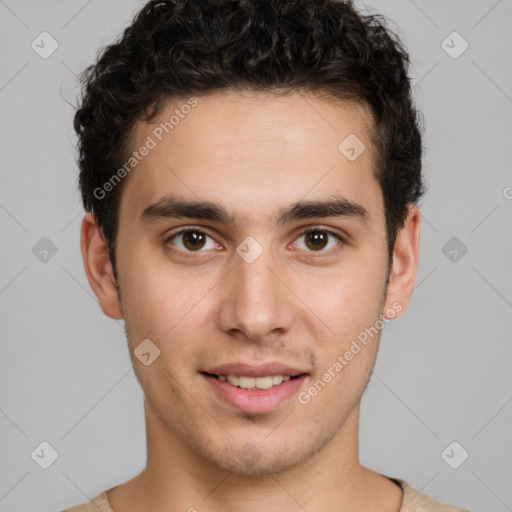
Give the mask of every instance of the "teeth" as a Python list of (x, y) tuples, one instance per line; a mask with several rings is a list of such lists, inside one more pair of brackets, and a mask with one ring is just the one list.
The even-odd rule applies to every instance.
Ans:
[(234, 386), (237, 386), (238, 388), (240, 380), (238, 376), (230, 375), (228, 375), (227, 378), (227, 382)]
[(269, 389), (274, 385), (280, 384), (283, 381), (274, 383), (274, 378), (276, 379), (280, 379), (280, 376), (267, 376), (263, 377), (259, 377), (255, 379), (255, 386), (259, 389)]
[(245, 389), (250, 389), (254, 387), (257, 380), (253, 377), (241, 376), (237, 378), (239, 381), (238, 386)]
[[(280, 384), (284, 381), (284, 377), (282, 376), (278, 375), (276, 376), (272, 376), (272, 385), (278, 385)], [(289, 380), (289, 377), (288, 378)]]
[(251, 389), (255, 388), (264, 390), (265, 389), (269, 389), (274, 386), (279, 385), (283, 382), (290, 380), (290, 376), (286, 376), (278, 375), (258, 377), (257, 378), (248, 376), (224, 375), (217, 375), (218, 379), (224, 382), (228, 382), (231, 385), (245, 389)]

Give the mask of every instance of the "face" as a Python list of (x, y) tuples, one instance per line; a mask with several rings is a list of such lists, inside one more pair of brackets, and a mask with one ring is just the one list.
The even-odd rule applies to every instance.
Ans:
[(406, 309), (416, 265), (409, 246), (414, 246), (414, 233), (408, 237), (386, 289), (388, 265), (383, 197), (371, 169), (375, 157), (368, 133), (372, 118), (362, 106), (297, 94), (257, 96), (226, 92), (170, 103), (151, 124), (138, 122), (129, 145), (141, 157), (123, 185), (116, 252), (121, 304), (111, 289), (107, 295), (95, 288), (105, 314), (124, 317), (133, 365), (146, 397), (148, 433), (160, 432), (167, 441), (209, 465), (241, 474), (262, 475), (289, 469), (313, 457), (331, 443), (341, 443), (356, 428), (359, 403), (375, 362), (381, 329), (385, 323)]

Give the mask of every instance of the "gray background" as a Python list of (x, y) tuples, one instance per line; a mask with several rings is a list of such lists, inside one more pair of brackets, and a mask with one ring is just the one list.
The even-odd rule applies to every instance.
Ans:
[[(475, 510), (512, 511), (512, 380), (511, 376), (512, 274), (510, 269), (512, 238), (512, 130), (512, 0), (456, 1), (397, 0), (364, 4), (371, 12), (375, 9), (389, 17), (410, 50), (417, 105), (425, 114), (425, 173), (430, 189), (420, 207), (424, 217), (417, 286), (408, 313), (385, 328), (375, 371), (362, 403), (360, 462), (387, 475), (405, 478), (410, 484), (437, 499)], [(109, 487), (127, 480), (144, 468), (146, 455), (142, 392), (133, 373), (125, 345), (123, 325), (103, 316), (85, 278), (79, 247), (79, 230), (82, 211), (77, 190), (72, 119), (77, 87), (75, 74), (94, 61), (97, 49), (118, 35), (143, 2), (132, 0), (46, 1), (0, 0), (0, 69), (1, 147), (0, 221), (2, 236), (0, 268), (1, 355), (0, 360), (0, 510), (53, 512), (88, 499)], [(43, 30), (49, 32), (60, 46), (48, 59), (42, 59), (30, 46)], [(58, 459), (47, 469), (42, 469), (30, 455), (45, 440), (58, 452)], [(470, 45), (457, 59), (447, 54), (441, 43), (456, 30)], [(448, 38), (451, 53), (461, 51), (462, 40)], [(470, 455), (456, 470), (449, 467), (461, 462), (462, 448)], [(442, 453), (454, 440), (458, 445), (443, 458)], [(49, 238), (58, 251), (54, 254), (42, 238)]]

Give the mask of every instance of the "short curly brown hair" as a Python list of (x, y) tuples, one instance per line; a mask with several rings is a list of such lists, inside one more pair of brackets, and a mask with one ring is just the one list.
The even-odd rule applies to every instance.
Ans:
[(74, 123), (78, 138), (79, 183), (85, 210), (92, 211), (105, 236), (115, 273), (115, 244), (122, 186), (115, 187), (104, 197), (98, 198), (94, 191), (103, 186), (125, 160), (130, 133), (138, 119), (149, 121), (160, 111), (166, 99), (223, 90), (273, 91), (277, 90), (326, 92), (341, 100), (355, 100), (370, 106), (373, 118), (372, 141), (376, 149), (375, 176), (382, 190), (385, 210), (388, 248), (391, 256), (398, 231), (403, 227), (409, 202), (416, 204), (425, 191), (421, 171), (422, 142), (419, 126), (419, 112), (414, 108), (408, 71), (409, 57), (398, 36), (386, 27), (383, 15), (360, 15), (349, 0), (152, 0), (142, 8), (117, 42), (103, 49), (96, 62), (81, 74), (82, 92)]

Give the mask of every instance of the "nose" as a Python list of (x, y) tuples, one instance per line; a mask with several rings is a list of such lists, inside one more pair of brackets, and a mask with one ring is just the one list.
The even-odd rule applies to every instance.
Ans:
[(222, 291), (219, 314), (219, 320), (220, 328), (225, 332), (240, 339), (260, 343), (270, 343), (278, 336), (282, 336), (291, 329), (293, 318), (293, 300), (292, 293), (286, 284), (285, 270), (273, 258), (270, 250), (265, 250), (254, 261), (248, 262), (237, 254), (234, 257), (233, 267), (226, 277)]

